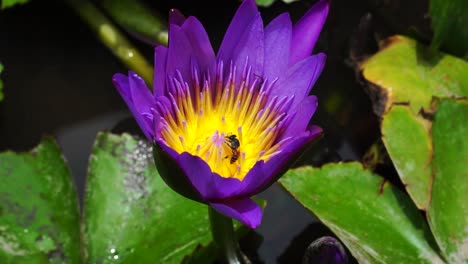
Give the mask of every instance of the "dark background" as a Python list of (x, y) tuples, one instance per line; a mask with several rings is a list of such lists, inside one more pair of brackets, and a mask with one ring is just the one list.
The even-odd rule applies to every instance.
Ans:
[[(113, 73), (128, 71), (99, 41), (88, 27), (61, 1), (46, 1), (34, 0), (27, 4), (0, 12), (0, 62), (6, 67), (0, 77), (4, 83), (4, 99), (0, 104), (0, 150), (26, 151), (37, 145), (44, 134), (51, 134), (57, 138), (71, 169), (81, 199), (85, 184), (87, 161), (96, 133), (100, 130), (110, 130), (130, 116), (125, 104), (111, 83)], [(428, 41), (431, 35), (427, 11), (428, 1), (370, 0), (331, 0), (329, 17), (315, 49), (327, 53), (327, 63), (322, 75), (311, 92), (319, 97), (319, 109), (311, 121), (324, 128), (325, 136), (307, 152), (297, 165), (308, 164), (320, 165), (325, 162), (344, 160), (360, 160), (370, 145), (379, 138), (378, 119), (373, 113), (371, 104), (355, 69), (356, 60), (363, 59), (377, 48), (377, 40), (396, 33), (410, 35), (424, 42)], [(327, 229), (284, 193), (278, 185), (274, 186), (260, 196), (269, 200), (262, 226), (243, 240), (243, 247), (251, 255), (257, 254), (257, 262), (274, 263), (296, 263), (301, 259), (307, 245), (320, 236), (332, 234)], [(232, 0), (204, 1), (180, 1), (145, 1), (149, 8), (156, 10), (166, 18), (169, 8), (177, 8), (187, 15), (194, 15), (203, 23), (211, 38), (213, 45), (217, 47), (239, 3)], [(290, 12), (293, 21), (297, 21), (315, 1), (301, 1), (288, 5), (278, 2), (269, 8), (260, 8), (265, 24), (278, 14), (286, 11)], [(132, 39), (149, 61), (153, 60), (152, 47)]]

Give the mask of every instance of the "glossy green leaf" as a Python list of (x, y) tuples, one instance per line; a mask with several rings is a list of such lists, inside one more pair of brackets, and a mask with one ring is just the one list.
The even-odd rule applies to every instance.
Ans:
[(468, 156), (468, 100), (442, 100), (437, 108), (432, 128), (433, 144), (434, 148), (433, 167), (435, 175), (432, 191), (432, 198), (429, 209), (428, 215), (431, 228), (440, 247), (450, 263), (468, 263)]
[[(0, 101), (2, 101), (4, 96), (3, 95), (2, 91), (3, 89), (3, 83), (1, 79), (0, 80)], [(3, 66), (1, 63), (0, 65), (0, 74), (1, 74), (3, 70)]]
[(257, 5), (259, 6), (266, 7), (267, 7), (271, 5), (276, 1), (274, 0), (255, 0)]
[(1, 3), (1, 8), (4, 9), (11, 7), (18, 4), (23, 4), (29, 2), (29, 0), (2, 0)]
[(0, 154), (0, 257), (1, 263), (81, 263), (78, 201), (69, 170), (56, 143), (51, 139), (46, 139), (30, 153), (21, 153), (5, 152)]
[[(272, 5), (275, 1), (276, 0), (255, 0), (257, 5), (263, 7), (268, 7)], [(287, 4), (289, 4), (293, 2), (300, 1), (298, 0), (283, 0), (281, 1)]]
[(388, 113), (384, 115), (382, 126), (383, 141), (397, 171), (409, 194), (419, 209), (426, 209), (430, 200), (430, 194), (432, 182), (431, 170), (432, 148), (432, 144), (430, 136), (428, 132), (431, 123), (419, 116), (414, 115), (407, 106), (394, 105)]
[(167, 45), (168, 39), (167, 27), (163, 18), (159, 15), (151, 11), (151, 9), (144, 5), (141, 1), (133, 0), (100, 0), (99, 2), (101, 5), (117, 23), (129, 31), (137, 35), (150, 41), (155, 41)]
[(434, 242), (428, 241), (431, 237), (426, 222), (409, 197), (381, 178), (364, 169), (360, 163), (345, 163), (343, 164), (332, 164), (319, 168), (305, 167), (291, 170), (280, 179), (280, 183), (302, 204), (315, 215), (337, 235), (360, 263), (443, 263), (432, 247)]
[(468, 1), (464, 0), (430, 0), (430, 12), (433, 30), (434, 30), (434, 34), (432, 44), (435, 48), (442, 46), (443, 49), (455, 55), (468, 59), (468, 29), (466, 26), (468, 23)]
[[(182, 197), (171, 190), (163, 181), (157, 173), (153, 160), (151, 145), (144, 140), (139, 140), (127, 134), (120, 136), (107, 133), (100, 133), (97, 137), (90, 159), (85, 200), (85, 234), (84, 238), (87, 263), (110, 263), (117, 260), (121, 263), (179, 263), (196, 248), (202, 246), (208, 246), (211, 240), (208, 217), (208, 210), (206, 206)], [(194, 257), (204, 256), (202, 263), (209, 263), (215, 254), (206, 254), (197, 251)]]
[(427, 108), (429, 107), (433, 96), (442, 97), (459, 97), (468, 96), (468, 63), (463, 60), (443, 53), (431, 54), (428, 48), (418, 43), (411, 39), (401, 36), (395, 36), (386, 40), (383, 48), (377, 53), (366, 61), (360, 66), (365, 79), (372, 84), (371, 93), (373, 98), (378, 98), (374, 103), (374, 109), (378, 109), (378, 114), (382, 114), (389, 110), (394, 103), (408, 103), (415, 114), (423, 107)]

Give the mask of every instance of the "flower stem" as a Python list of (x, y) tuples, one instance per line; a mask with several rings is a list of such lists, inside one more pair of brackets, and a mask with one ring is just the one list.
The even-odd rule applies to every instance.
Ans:
[(164, 19), (154, 10), (146, 6), (144, 2), (136, 0), (99, 0), (98, 2), (105, 11), (114, 21), (127, 31), (141, 40), (152, 45), (159, 43), (167, 46), (168, 42), (168, 37), (167, 26)]
[(122, 62), (130, 69), (139, 74), (152, 88), (153, 70), (151, 66), (142, 55), (118, 29), (113, 24), (93, 3), (88, 0), (67, 0), (68, 5), (88, 24), (98, 37), (113, 53)]
[(215, 244), (217, 248), (221, 253), (224, 261), (223, 263), (236, 264), (249, 264), (251, 263), (248, 259), (240, 250), (239, 246), (235, 237), (232, 219), (225, 216), (219, 213), (215, 210), (208, 206), (209, 210), (209, 216), (211, 228), (212, 236)]

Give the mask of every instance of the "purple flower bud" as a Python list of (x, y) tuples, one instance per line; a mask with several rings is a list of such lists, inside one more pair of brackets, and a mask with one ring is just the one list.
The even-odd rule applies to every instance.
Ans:
[(343, 247), (339, 241), (332, 237), (323, 237), (318, 239), (311, 243), (307, 249), (303, 259), (303, 264), (344, 264), (348, 263), (347, 255)]

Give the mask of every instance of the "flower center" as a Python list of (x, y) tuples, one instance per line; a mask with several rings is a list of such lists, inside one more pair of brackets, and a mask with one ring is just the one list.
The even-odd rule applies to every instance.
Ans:
[(267, 161), (280, 151), (279, 147), (283, 141), (279, 141), (279, 135), (284, 131), (285, 112), (292, 98), (284, 98), (280, 101), (276, 98), (268, 99), (268, 92), (274, 82), (269, 84), (261, 77), (251, 73), (250, 68), (246, 67), (242, 77), (236, 81), (235, 68), (231, 65), (227, 80), (223, 83), (223, 64), (219, 62), (215, 79), (212, 83), (207, 76), (202, 83), (195, 68), (192, 72), (192, 80), (187, 83), (179, 72), (176, 77), (168, 77), (168, 87), (170, 104), (164, 105), (159, 103), (158, 107), (163, 110), (161, 136), (165, 143), (179, 153), (186, 152), (197, 156), (206, 161), (212, 171), (226, 178), (231, 177), (242, 180), (250, 169), (260, 160)]

